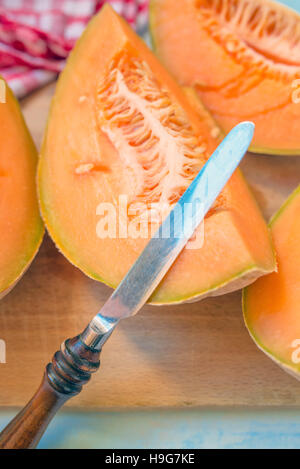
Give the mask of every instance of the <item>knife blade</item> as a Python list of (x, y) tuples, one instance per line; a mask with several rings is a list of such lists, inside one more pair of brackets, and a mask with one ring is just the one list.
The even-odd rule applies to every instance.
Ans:
[[(120, 320), (136, 314), (146, 302), (165, 275), (199, 225), (235, 170), (246, 153), (252, 139), (255, 128), (253, 122), (242, 122), (232, 129), (215, 151), (165, 219), (119, 285), (98, 313), (92, 320), (81, 336), (81, 340), (87, 345), (93, 348), (100, 349), (114, 328)], [(169, 232), (169, 236), (163, 236)], [(177, 216), (180, 211), (181, 217)], [(201, 210), (198, 209), (201, 203)]]

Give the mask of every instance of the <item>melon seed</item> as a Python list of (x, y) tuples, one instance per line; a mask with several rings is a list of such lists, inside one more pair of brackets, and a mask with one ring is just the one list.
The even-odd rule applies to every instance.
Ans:
[(92, 163), (84, 163), (86, 164), (82, 164), (76, 167), (75, 172), (75, 173), (80, 175), (81, 174), (85, 174), (89, 173), (94, 167), (94, 164)]

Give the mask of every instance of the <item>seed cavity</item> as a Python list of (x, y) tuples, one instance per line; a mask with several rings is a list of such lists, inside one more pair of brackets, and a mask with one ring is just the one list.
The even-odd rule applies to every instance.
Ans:
[(183, 109), (179, 106), (170, 92), (160, 84), (145, 61), (123, 53), (112, 62), (99, 85), (97, 95), (97, 114), (101, 130), (106, 134), (117, 150), (124, 165), (129, 169), (135, 180), (135, 195), (130, 203), (142, 202), (148, 204), (157, 203), (162, 206), (175, 204), (208, 158), (207, 145), (203, 138), (195, 134)]
[(216, 41), (222, 44), (239, 62), (250, 68), (255, 69), (266, 76), (286, 81), (294, 77), (300, 76), (300, 21), (298, 16), (291, 11), (283, 9), (267, 1), (255, 0), (194, 0), (194, 5), (202, 25)]

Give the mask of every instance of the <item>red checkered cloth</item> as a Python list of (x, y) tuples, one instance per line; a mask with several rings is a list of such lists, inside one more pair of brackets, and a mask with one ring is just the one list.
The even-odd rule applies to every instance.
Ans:
[[(91, 17), (103, 6), (106, 0), (0, 0), (0, 74), (6, 79), (16, 95), (20, 98), (37, 88), (54, 79), (64, 66), (66, 58)], [(148, 0), (107, 0), (119, 14), (123, 16), (136, 30), (141, 31), (146, 28), (148, 19)]]

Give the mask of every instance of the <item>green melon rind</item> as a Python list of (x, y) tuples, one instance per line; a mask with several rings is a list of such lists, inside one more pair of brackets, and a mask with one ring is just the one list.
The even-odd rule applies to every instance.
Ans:
[[(300, 148), (296, 149), (281, 149), (277, 148), (263, 147), (255, 145), (250, 145), (249, 149), (248, 151), (256, 154), (282, 156), (300, 156)], [(159, 0), (150, 0), (149, 11), (149, 34), (153, 52), (159, 57), (159, 54), (157, 50), (157, 45), (155, 39), (155, 8), (159, 6), (154, 4), (159, 3)], [(283, 9), (293, 11), (295, 14), (294, 10), (283, 5), (277, 5)], [(226, 135), (226, 133), (220, 125), (217, 119), (215, 119), (222, 132)]]
[[(47, 194), (43, 182), (43, 156), (46, 152), (46, 145), (48, 126), (51, 119), (51, 115), (59, 90), (63, 87), (65, 79), (68, 75), (72, 67), (72, 63), (76, 60), (77, 51), (83, 42), (88, 31), (93, 25), (95, 18), (93, 18), (79, 40), (68, 58), (68, 62), (64, 71), (59, 77), (55, 95), (52, 100), (49, 114), (41, 150), (38, 168), (38, 196), (41, 214), (48, 231), (57, 248), (69, 261), (72, 264), (83, 272), (89, 277), (106, 285), (114, 289), (119, 285), (109, 282), (98, 274), (90, 270), (82, 263), (78, 259), (78, 254), (72, 248), (68, 242), (62, 235), (63, 229), (58, 229), (57, 222), (53, 216), (53, 211), (47, 203)], [(207, 289), (201, 292), (197, 292), (187, 295), (168, 297), (159, 300), (155, 300), (155, 292), (154, 297), (150, 298), (149, 303), (154, 305), (177, 304), (188, 302), (193, 302), (208, 296), (213, 296), (215, 291), (222, 295), (222, 289), (233, 282), (241, 280), (241, 285), (239, 288), (243, 288), (247, 274), (251, 277), (254, 272), (256, 273), (254, 280), (260, 276), (270, 273), (271, 269), (267, 269), (257, 264), (250, 264), (240, 271), (232, 273), (228, 278), (220, 280), (217, 284), (213, 284)]]
[(257, 154), (268, 155), (273, 156), (271, 155), (278, 156), (296, 156), (294, 157), (300, 156), (300, 148), (294, 150), (270, 148), (265, 147), (253, 146), (250, 145), (249, 150), (251, 152)]
[(280, 217), (284, 212), (285, 210), (290, 204), (297, 196), (300, 196), (300, 184), (292, 193), (283, 204), (280, 208), (272, 217), (269, 223), (269, 227), (272, 228), (273, 226)]
[[(247, 301), (248, 287), (243, 289), (242, 298), (242, 305), (244, 321), (248, 331), (251, 337), (259, 349), (262, 351), (277, 364), (283, 368), (287, 372), (293, 376), (300, 380), (300, 363), (298, 366), (279, 357), (279, 355), (275, 354), (269, 348), (265, 347), (258, 337), (254, 333), (251, 328), (251, 324), (247, 321)], [(276, 213), (274, 214), (269, 223), (270, 230), (280, 219), (285, 210), (293, 201), (296, 197), (300, 196), (300, 186), (298, 186), (287, 199)]]
[[(22, 263), (17, 274), (7, 280), (7, 282), (0, 292), (0, 300), (11, 291), (21, 278), (29, 267), (36, 255), (42, 242), (45, 230), (43, 222), (41, 216), (37, 210), (36, 224), (36, 228), (34, 233), (30, 245), (26, 249), (27, 255), (26, 253), (25, 259)], [(9, 87), (5, 81), (8, 97), (15, 105), (15, 109), (22, 123), (24, 132), (30, 148), (30, 154), (35, 162), (37, 167), (38, 159), (38, 154), (34, 143), (30, 133), (27, 126), (18, 101)], [(0, 79), (3, 80), (3, 79), (0, 75)]]

